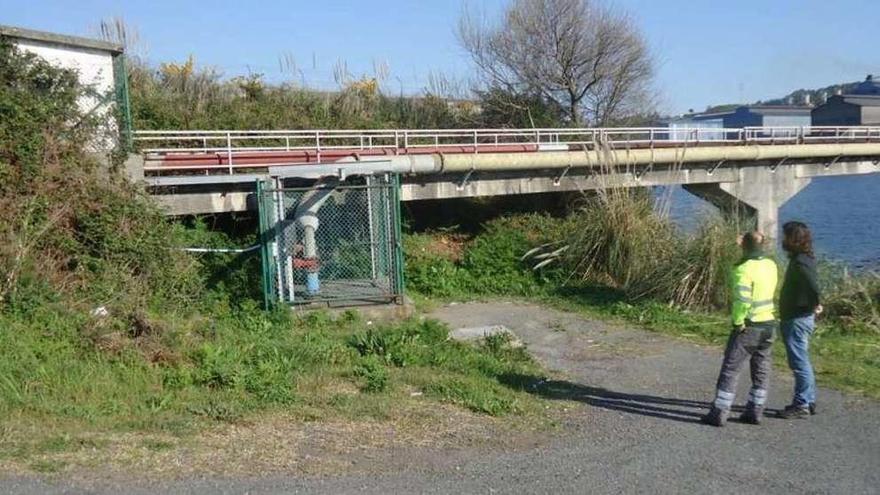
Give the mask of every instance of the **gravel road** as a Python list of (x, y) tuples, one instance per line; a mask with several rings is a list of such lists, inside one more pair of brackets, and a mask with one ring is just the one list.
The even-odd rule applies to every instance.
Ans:
[[(501, 451), (471, 448), (436, 450), (417, 448), (385, 452), (359, 471), (321, 478), (189, 479), (147, 485), (116, 480), (74, 485), (60, 480), (45, 481), (35, 478), (10, 478), (0, 481), (0, 493), (326, 493), (330, 494), (443, 493), (733, 493), (880, 493), (880, 413), (877, 402), (822, 389), (819, 396), (820, 414), (807, 420), (766, 419), (760, 427), (733, 422), (721, 429), (700, 425), (698, 420), (711, 398), (721, 356), (719, 349), (702, 347), (655, 334), (598, 323), (578, 316), (524, 303), (489, 302), (452, 305), (437, 309), (432, 316), (448, 322), (453, 328), (501, 324), (515, 332), (542, 363), (561, 378), (546, 382), (534, 391), (553, 399), (573, 400), (584, 404), (571, 410), (562, 428), (565, 434), (536, 439), (530, 446)], [(791, 380), (784, 371), (774, 373), (769, 407), (780, 408), (790, 399)], [(742, 374), (738, 404), (746, 398), (748, 377)]]

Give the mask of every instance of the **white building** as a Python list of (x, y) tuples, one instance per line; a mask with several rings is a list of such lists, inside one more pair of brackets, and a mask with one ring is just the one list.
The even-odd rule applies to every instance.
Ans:
[(99, 40), (58, 34), (0, 25), (0, 36), (8, 40), (20, 50), (36, 54), (48, 62), (60, 67), (74, 70), (78, 73), (80, 82), (91, 89), (90, 94), (83, 97), (79, 103), (84, 113), (105, 116), (108, 128), (116, 131), (117, 117), (122, 126), (122, 135), (125, 143), (129, 143), (131, 126), (127, 81), (122, 46)]

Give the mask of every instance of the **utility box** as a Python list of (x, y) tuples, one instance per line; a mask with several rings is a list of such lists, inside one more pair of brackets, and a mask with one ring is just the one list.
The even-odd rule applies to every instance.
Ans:
[(257, 197), (261, 230), (264, 291), (267, 306), (282, 304), (296, 306), (339, 307), (383, 303), (403, 302), (403, 274), (398, 185), (396, 175), (385, 175), (353, 177), (347, 180), (322, 180), (306, 186), (286, 187), (282, 179), (258, 182)]

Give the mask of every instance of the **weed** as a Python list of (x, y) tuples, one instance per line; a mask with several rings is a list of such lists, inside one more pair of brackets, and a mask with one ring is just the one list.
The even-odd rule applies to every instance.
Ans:
[(234, 422), (240, 419), (242, 414), (240, 409), (231, 402), (225, 402), (215, 399), (209, 399), (206, 403), (189, 407), (189, 410), (192, 414), (210, 419), (214, 421), (227, 422)]
[(30, 466), (35, 472), (46, 474), (51, 474), (61, 472), (67, 465), (67, 463), (63, 461), (54, 459), (41, 459), (31, 463)]
[(355, 366), (354, 371), (355, 375), (366, 380), (363, 389), (366, 392), (373, 393), (385, 391), (389, 383), (389, 375), (387, 370), (377, 356), (373, 355), (364, 358)]
[(437, 381), (426, 388), (426, 393), (440, 398), (445, 401), (464, 406), (470, 410), (495, 416), (499, 416), (516, 411), (517, 403), (508, 393), (498, 393), (498, 386), (487, 389), (481, 384), (472, 379), (464, 378)]
[(171, 442), (161, 440), (149, 439), (143, 442), (142, 444), (146, 449), (157, 452), (162, 452), (170, 450), (176, 446)]

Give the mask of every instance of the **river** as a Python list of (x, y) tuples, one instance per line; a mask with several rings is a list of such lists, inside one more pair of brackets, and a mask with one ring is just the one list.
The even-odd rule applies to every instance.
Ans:
[[(810, 185), (781, 208), (780, 215), (781, 223), (791, 220), (799, 220), (809, 225), (813, 233), (815, 248), (819, 257), (831, 260), (837, 260), (857, 269), (880, 269), (880, 173), (867, 175), (815, 178)], [(687, 230), (693, 226), (700, 214), (713, 209), (704, 202), (679, 188), (672, 191), (671, 217)]]

